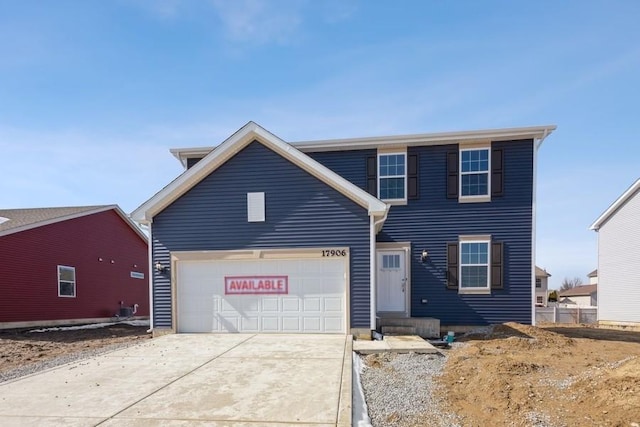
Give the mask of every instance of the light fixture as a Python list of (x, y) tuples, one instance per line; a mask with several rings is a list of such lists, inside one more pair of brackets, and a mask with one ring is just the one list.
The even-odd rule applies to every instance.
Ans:
[(423, 249), (421, 256), (422, 263), (423, 262), (425, 262), (428, 256), (428, 251), (425, 249)]
[(155, 267), (156, 271), (161, 272), (163, 272), (165, 270), (165, 266), (160, 263), (161, 262), (156, 262)]

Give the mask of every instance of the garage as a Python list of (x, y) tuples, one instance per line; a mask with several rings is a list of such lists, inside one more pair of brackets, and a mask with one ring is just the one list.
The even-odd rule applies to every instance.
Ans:
[(348, 249), (307, 250), (287, 254), (276, 251), (253, 251), (242, 254), (232, 252), (189, 254), (174, 258), (177, 273), (175, 282), (177, 332), (185, 333), (225, 332), (272, 333), (346, 333), (347, 305), (347, 295)]

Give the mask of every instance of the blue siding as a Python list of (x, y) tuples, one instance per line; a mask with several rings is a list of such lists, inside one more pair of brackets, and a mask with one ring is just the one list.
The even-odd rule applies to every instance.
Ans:
[[(457, 199), (446, 199), (446, 152), (457, 149), (457, 145), (422, 147), (410, 147), (409, 153), (417, 153), (419, 157), (419, 200), (410, 200), (407, 206), (392, 206), (384, 227), (377, 237), (379, 242), (412, 241), (411, 279), (412, 285), (411, 315), (416, 317), (425, 316), (440, 318), (442, 325), (478, 325), (514, 321), (531, 324), (531, 254), (533, 162), (533, 142), (527, 140), (512, 142), (494, 142), (492, 147), (504, 149), (504, 195), (486, 203), (458, 203)], [(460, 295), (454, 290), (447, 290), (445, 284), (446, 260), (446, 242), (457, 242), (459, 234), (490, 234), (493, 240), (504, 242), (504, 289), (492, 291), (491, 295)], [(365, 161), (367, 156), (375, 154), (375, 150), (317, 153), (309, 155), (364, 189), (366, 178)], [(420, 256), (423, 249), (428, 249), (429, 257), (426, 263), (421, 263)], [(421, 303), (422, 298), (429, 301), (425, 304)]]
[[(351, 327), (369, 327), (369, 218), (366, 210), (338, 192), (259, 143), (253, 142), (156, 216), (152, 224), (153, 264), (159, 261), (168, 264), (170, 251), (201, 250), (228, 250), (254, 248), (289, 248), (345, 246), (350, 248), (350, 292)], [(154, 272), (154, 327), (171, 327), (170, 275)], [(262, 223), (247, 223), (246, 200), (247, 192), (265, 192), (266, 221)]]

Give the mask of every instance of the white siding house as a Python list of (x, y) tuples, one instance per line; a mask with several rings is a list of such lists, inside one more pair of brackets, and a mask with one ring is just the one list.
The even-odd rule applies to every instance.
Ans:
[(551, 275), (544, 269), (543, 269), (535, 265), (535, 302), (536, 306), (542, 306), (546, 307), (548, 304), (548, 279)]
[(600, 324), (621, 326), (626, 325), (640, 327), (640, 178), (616, 200), (590, 227), (598, 233), (598, 319)]

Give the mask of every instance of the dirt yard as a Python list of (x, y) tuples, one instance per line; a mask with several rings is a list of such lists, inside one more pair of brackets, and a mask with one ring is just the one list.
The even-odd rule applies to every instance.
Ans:
[(146, 332), (149, 326), (132, 326), (125, 324), (117, 324), (94, 329), (64, 330), (41, 332), (29, 332), (34, 329), (27, 329), (0, 330), (0, 374), (25, 366), (42, 362), (71, 354), (95, 350), (116, 344), (140, 342), (151, 337)]
[(496, 326), (490, 334), (461, 337), (466, 345), (450, 350), (444, 373), (437, 381), (448, 408), (460, 416), (464, 426), (615, 426), (640, 427), (640, 332), (603, 329), (585, 326), (544, 325), (537, 327), (509, 323)]

